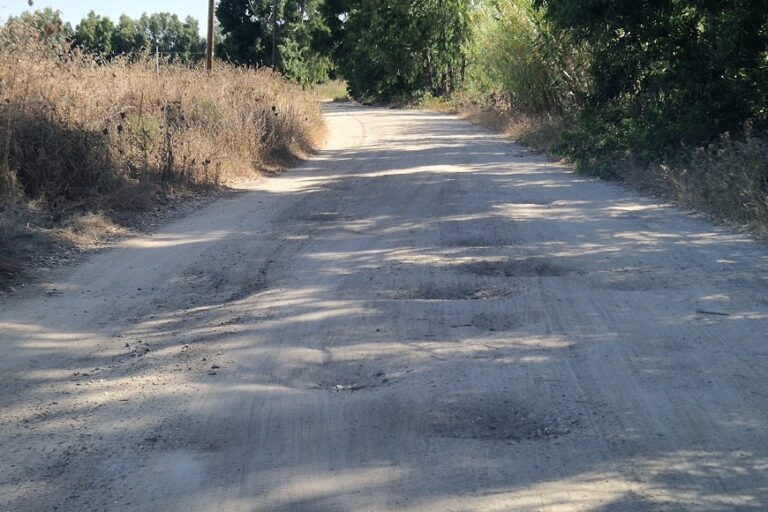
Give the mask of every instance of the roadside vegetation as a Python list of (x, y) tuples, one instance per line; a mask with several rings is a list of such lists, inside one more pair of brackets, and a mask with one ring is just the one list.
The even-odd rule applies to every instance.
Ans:
[(31, 26), (45, 36), (48, 43), (69, 46), (94, 55), (100, 61), (107, 61), (116, 58), (141, 58), (148, 54), (160, 54), (166, 59), (176, 62), (194, 62), (202, 59), (206, 41), (200, 36), (200, 23), (190, 16), (182, 20), (175, 14), (164, 12), (143, 15), (136, 19), (123, 15), (116, 21), (92, 11), (75, 26), (63, 20), (61, 12), (48, 8), (26, 13), (9, 18), (8, 24)]
[(330, 80), (320, 84), (315, 84), (311, 89), (312, 94), (318, 99), (322, 101), (345, 102), (351, 100), (348, 91), (348, 84), (342, 80)]
[(630, 182), (723, 220), (732, 221), (768, 237), (768, 13), (762, 0), (731, 2), (685, 0), (631, 3), (565, 0), (223, 0), (217, 6), (219, 63), (214, 80), (198, 70), (203, 46), (198, 21), (163, 12), (114, 21), (92, 12), (74, 27), (62, 20), (61, 13), (47, 9), (12, 18), (0, 31), (0, 232), (3, 242), (0, 273), (11, 273), (25, 250), (21, 238), (93, 239), (92, 233), (120, 232), (119, 221), (178, 195), (214, 188), (227, 181), (248, 176), (309, 151), (322, 138), (323, 122), (316, 99), (346, 99), (452, 110), (506, 133), (515, 140), (571, 161), (579, 172)]
[(135, 56), (107, 59), (61, 42), (56, 26), (33, 26), (20, 20), (13, 20), (0, 30), (0, 265), (0, 274), (15, 274), (32, 255), (40, 256), (41, 247), (64, 246), (92, 241), (103, 235), (119, 233), (125, 223), (171, 199), (208, 191), (234, 181), (257, 177), (261, 171), (274, 169), (318, 147), (324, 135), (322, 114), (313, 96), (299, 86), (268, 69), (251, 69), (219, 64), (212, 77), (194, 67)]
[[(723, 220), (739, 223), (762, 235), (768, 235), (768, 48), (768, 13), (760, 1), (702, 3), (693, 1), (625, 4), (563, 0), (541, 0), (534, 4), (518, 0), (506, 0), (487, 5), (478, 15), (477, 31), (467, 46), (469, 52), (487, 57), (474, 59), (479, 68), (465, 85), (465, 93), (480, 107), (501, 113), (507, 128), (517, 139), (571, 160), (579, 171), (609, 179), (622, 179)], [(518, 35), (502, 38), (504, 32)]]
[(768, 12), (763, 1), (703, 2), (692, 0), (630, 3), (566, 0), (461, 0), (373, 1), (361, 0), (347, 4), (337, 57), (339, 69), (349, 81), (351, 94), (360, 100), (405, 103), (462, 112), (472, 119), (503, 130), (515, 139), (571, 161), (578, 171), (608, 179), (623, 179), (721, 219), (744, 225), (768, 236)]

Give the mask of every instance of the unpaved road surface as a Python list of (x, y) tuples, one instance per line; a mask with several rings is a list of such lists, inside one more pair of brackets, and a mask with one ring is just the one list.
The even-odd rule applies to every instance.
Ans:
[(585, 179), (477, 127), (444, 115), (335, 105), (327, 107), (332, 137), (327, 149), (300, 168), (212, 204), (150, 236), (130, 239), (47, 282), (0, 302), (0, 373), (1, 409), (0, 511), (161, 511), (166, 512), (650, 510), (767, 510), (768, 502), (768, 256), (767, 247), (616, 186)]

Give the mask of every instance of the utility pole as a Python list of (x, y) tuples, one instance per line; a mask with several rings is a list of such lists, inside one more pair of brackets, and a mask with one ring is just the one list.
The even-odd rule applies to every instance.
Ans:
[(215, 0), (209, 0), (208, 21), (206, 59), (206, 70), (210, 73), (212, 70), (213, 63), (214, 45), (215, 4)]
[(278, 0), (273, 0), (272, 19), (273, 24), (272, 31), (272, 63), (273, 71), (276, 67), (276, 35), (278, 27), (277, 8), (278, 10)]

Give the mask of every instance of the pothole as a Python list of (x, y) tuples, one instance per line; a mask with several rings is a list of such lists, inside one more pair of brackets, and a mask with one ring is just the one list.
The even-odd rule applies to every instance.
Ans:
[(315, 222), (329, 222), (341, 220), (346, 220), (346, 217), (339, 213), (335, 212), (315, 212), (307, 214), (301, 217), (301, 220)]
[(445, 247), (460, 248), (482, 248), (505, 247), (513, 244), (513, 241), (509, 240), (494, 239), (490, 239), (479, 237), (464, 237), (445, 241), (440, 244)]
[(643, 273), (639, 274), (635, 273), (612, 273), (607, 276), (601, 276), (596, 279), (595, 285), (600, 288), (618, 291), (637, 292), (652, 291), (662, 289), (672, 289), (679, 288), (680, 284), (675, 278), (669, 275), (661, 274)]
[(512, 290), (505, 288), (479, 288), (460, 285), (448, 286), (443, 286), (430, 283), (421, 286), (415, 289), (398, 291), (394, 295), (395, 299), (418, 300), (443, 301), (470, 300), (487, 300), (504, 298), (511, 294)]
[(367, 386), (363, 384), (354, 383), (348, 384), (339, 384), (319, 383), (316, 387), (320, 389), (323, 389), (334, 392), (350, 392), (359, 391), (365, 389)]
[(555, 277), (567, 275), (573, 273), (573, 270), (557, 264), (543, 258), (528, 258), (524, 259), (498, 260), (482, 260), (463, 265), (462, 270), (478, 275), (487, 276), (524, 277)]
[(537, 441), (555, 439), (569, 434), (578, 427), (578, 421), (557, 411), (543, 412), (521, 403), (495, 396), (479, 396), (475, 394), (456, 394), (447, 397), (428, 411), (425, 416), (428, 429), (434, 434), (444, 437), (463, 439), (520, 441)]
[(366, 372), (360, 367), (354, 368), (347, 364), (341, 363), (331, 363), (324, 365), (322, 370), (326, 377), (320, 379), (310, 386), (310, 388), (319, 389), (331, 392), (352, 392), (368, 390), (392, 384), (395, 376), (389, 375), (382, 371), (371, 373)]
[(515, 318), (509, 315), (501, 315), (480, 313), (473, 316), (470, 322), (465, 326), (491, 331), (506, 331), (515, 329), (520, 327), (522, 323), (519, 318)]

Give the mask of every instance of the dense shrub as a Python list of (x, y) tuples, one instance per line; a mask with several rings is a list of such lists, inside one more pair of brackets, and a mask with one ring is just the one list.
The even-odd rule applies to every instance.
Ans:
[(764, 0), (717, 1), (675, 0), (656, 2), (615, 2), (607, 0), (538, 0), (539, 7), (558, 32), (565, 33), (590, 47), (590, 71), (593, 87), (585, 105), (580, 132), (584, 135), (573, 140), (578, 151), (590, 153), (591, 157), (629, 151), (645, 161), (657, 160), (677, 151), (681, 144), (694, 145), (709, 143), (725, 132), (737, 133), (745, 121), (750, 120), (758, 131), (768, 128), (768, 13)]
[(339, 65), (344, 78), (348, 81), (350, 92), (354, 97), (375, 100), (390, 100), (398, 98), (413, 98), (425, 93), (441, 96), (456, 90), (462, 81), (466, 64), (465, 44), (470, 34), (470, 2), (466, 0), (363, 0), (352, 3), (347, 13)]
[(485, 98), (495, 104), (521, 114), (571, 115), (579, 107), (589, 88), (589, 81), (585, 72), (589, 54), (584, 45), (575, 44), (568, 34), (553, 31), (541, 12), (535, 10), (528, 0), (499, 0), (494, 2), (477, 4), (473, 20), (474, 33), (469, 48), (469, 67), (463, 89), (480, 99)]

